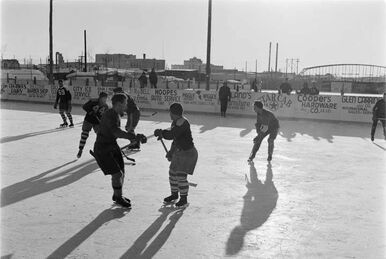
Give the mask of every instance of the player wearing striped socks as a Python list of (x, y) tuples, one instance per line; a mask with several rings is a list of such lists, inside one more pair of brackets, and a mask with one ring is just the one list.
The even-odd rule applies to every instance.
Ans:
[(173, 140), (170, 150), (167, 155), (168, 160), (171, 161), (169, 169), (169, 181), (172, 194), (164, 199), (165, 204), (177, 200), (180, 194), (180, 200), (174, 205), (178, 208), (187, 206), (187, 199), (189, 188), (189, 184), (186, 177), (193, 174), (198, 158), (198, 153), (194, 145), (189, 121), (183, 116), (183, 108), (181, 104), (177, 103), (173, 103), (170, 107), (170, 116), (172, 120), (171, 130), (156, 129), (154, 133), (155, 136), (169, 140)]
[(59, 87), (57, 91), (57, 95), (56, 100), (54, 105), (54, 109), (57, 109), (58, 104), (59, 106), (59, 114), (60, 114), (64, 124), (60, 124), (60, 127), (67, 127), (68, 125), (66, 117), (66, 114), (70, 122), (70, 127), (74, 126), (71, 113), (72, 108), (71, 101), (72, 97), (70, 91), (66, 89), (63, 85), (63, 80), (59, 80), (58, 83), (59, 83)]
[(83, 122), (82, 129), (81, 138), (79, 144), (79, 150), (77, 155), (77, 159), (81, 157), (82, 153), (91, 129), (93, 129), (95, 133), (97, 133), (99, 126), (100, 121), (103, 114), (108, 108), (107, 103), (106, 105), (107, 95), (105, 92), (101, 92), (98, 99), (92, 99), (85, 103), (82, 108), (87, 112)]

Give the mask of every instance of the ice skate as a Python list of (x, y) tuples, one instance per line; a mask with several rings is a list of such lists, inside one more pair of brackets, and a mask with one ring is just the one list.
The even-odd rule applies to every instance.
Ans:
[(65, 122), (61, 124), (60, 123), (59, 128), (64, 128), (68, 126), (68, 124), (69, 123)]
[(123, 207), (127, 208), (131, 208), (131, 201), (129, 199), (122, 196), (120, 197), (113, 196), (112, 198), (115, 203)]
[(82, 155), (82, 151), (80, 148), (77, 154), (77, 158), (79, 159)]
[(164, 204), (167, 204), (175, 202), (178, 198), (178, 193), (171, 193), (173, 194), (165, 198), (164, 199)]
[(188, 206), (187, 197), (188, 196), (181, 196), (179, 201), (175, 204), (175, 207), (178, 209), (182, 209), (187, 207)]

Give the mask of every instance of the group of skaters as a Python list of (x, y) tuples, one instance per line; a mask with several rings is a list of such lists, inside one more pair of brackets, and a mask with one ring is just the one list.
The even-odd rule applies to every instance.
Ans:
[[(122, 151), (117, 142), (118, 138), (128, 139), (131, 143), (128, 145), (128, 149), (139, 149), (141, 144), (147, 143), (147, 137), (140, 133), (136, 133), (135, 130), (140, 118), (140, 112), (134, 100), (129, 94), (125, 93), (121, 87), (118, 87), (113, 90), (113, 95), (111, 98), (112, 106), (110, 109), (107, 104), (107, 94), (101, 91), (98, 98), (87, 101), (82, 107), (86, 113), (83, 123), (81, 137), (79, 145), (78, 158), (82, 156), (83, 150), (90, 132), (93, 129), (97, 135), (93, 150), (91, 152), (102, 172), (106, 175), (111, 175), (111, 184), (113, 191), (112, 200), (117, 204), (127, 208), (131, 208), (131, 203), (130, 199), (124, 196), (122, 189), (124, 184), (125, 170)], [(169, 181), (171, 194), (164, 199), (164, 203), (175, 203), (175, 207), (179, 208), (183, 208), (187, 206), (188, 202), (187, 198), (189, 189), (188, 176), (193, 174), (198, 158), (198, 153), (195, 147), (188, 119), (184, 116), (182, 104), (174, 103), (168, 108), (172, 122), (170, 129), (155, 129), (154, 134), (159, 140), (164, 139), (173, 141), (170, 149), (165, 157), (170, 161), (169, 172)], [(64, 123), (59, 126), (64, 127), (68, 126), (65, 114), (73, 125), (71, 114), (71, 94), (63, 85), (63, 81), (60, 81), (54, 108), (59, 105), (59, 111), (62, 117)], [(127, 113), (127, 122), (124, 130), (121, 129), (121, 118)]]
[[(122, 189), (124, 183), (125, 171), (122, 151), (117, 142), (117, 137), (130, 140), (129, 149), (139, 149), (141, 143), (147, 143), (147, 137), (139, 133), (134, 133), (140, 118), (140, 111), (131, 96), (123, 91), (122, 87), (116, 87), (111, 99), (112, 105), (110, 109), (106, 103), (108, 95), (102, 91), (97, 99), (91, 99), (82, 106), (86, 114), (84, 119), (77, 157), (81, 157), (87, 139), (92, 128), (97, 135), (92, 153), (104, 175), (111, 175), (111, 182), (113, 190), (112, 200), (123, 207), (131, 208), (131, 200), (123, 196)], [(184, 115), (183, 106), (179, 103), (173, 103), (169, 108), (169, 112), (172, 123), (170, 129), (154, 129), (154, 136), (160, 139), (172, 140), (171, 148), (165, 156), (170, 161), (169, 172), (169, 180), (171, 195), (164, 199), (164, 203), (173, 203), (178, 200), (174, 205), (178, 208), (186, 207), (188, 203), (187, 198), (189, 189), (188, 176), (193, 174), (198, 158), (198, 153), (195, 147), (189, 121)], [(248, 163), (252, 162), (264, 139), (268, 135), (268, 161), (271, 162), (274, 149), (274, 142), (279, 131), (279, 122), (273, 113), (265, 109), (262, 102), (254, 101), (254, 109), (256, 116), (255, 126), (257, 135), (253, 140), (252, 150), (248, 158)], [(67, 126), (66, 115), (70, 121), (70, 126), (74, 127), (71, 112), (71, 94), (63, 85), (63, 81), (59, 81), (59, 87), (54, 109), (59, 105), (59, 112), (63, 120), (62, 126)], [(378, 121), (381, 121), (386, 139), (385, 101), (386, 97), (386, 92), (382, 99), (377, 102), (373, 109), (373, 123), (371, 131), (371, 140), (374, 140), (375, 131)], [(220, 91), (221, 95), (220, 100), (229, 101), (231, 97), (226, 85)], [(127, 122), (124, 130), (121, 129), (121, 123), (120, 118), (127, 113)], [(221, 106), (221, 114), (225, 117), (226, 107)]]

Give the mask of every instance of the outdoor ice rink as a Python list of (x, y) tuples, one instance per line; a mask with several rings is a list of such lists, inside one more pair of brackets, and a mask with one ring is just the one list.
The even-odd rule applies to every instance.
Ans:
[[(199, 159), (194, 175), (188, 179), (199, 185), (195, 188), (191, 186), (188, 198), (191, 205), (181, 212), (162, 206), (162, 199), (169, 195), (168, 164), (161, 143), (153, 137), (142, 148), (140, 152), (130, 155), (137, 160), (136, 166), (126, 165), (124, 194), (132, 200), (133, 208), (129, 211), (113, 205), (110, 177), (104, 176), (88, 152), (95, 140), (95, 133), (91, 133), (81, 159), (76, 160), (76, 156), (84, 114), (79, 106), (73, 109), (75, 128), (62, 130), (56, 128), (61, 122), (61, 118), (51, 105), (14, 102), (1, 102), (1, 109), (1, 258), (222, 258), (226, 257), (245, 258), (386, 258), (385, 185), (386, 144), (379, 124), (374, 144), (369, 140), (370, 124), (323, 122), (300, 120), (280, 120), (280, 133), (275, 142), (275, 149), (271, 166), (267, 162), (267, 140), (263, 143), (252, 167), (246, 163), (255, 134), (253, 118), (230, 116), (225, 119), (214, 115), (186, 114), (192, 125), (194, 141), (199, 153)], [(136, 131), (149, 137), (156, 128), (166, 128), (170, 126), (169, 114), (165, 110), (152, 117), (142, 118)], [(128, 144), (128, 140), (119, 140), (120, 145)]]

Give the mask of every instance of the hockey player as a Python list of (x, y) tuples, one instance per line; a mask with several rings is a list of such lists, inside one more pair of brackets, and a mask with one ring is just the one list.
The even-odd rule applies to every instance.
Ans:
[(59, 87), (57, 91), (57, 95), (56, 100), (54, 105), (54, 109), (57, 109), (58, 103), (59, 105), (59, 115), (60, 113), (62, 120), (63, 118), (63, 124), (60, 124), (60, 127), (67, 127), (68, 125), (66, 118), (66, 114), (70, 122), (69, 128), (70, 127), (74, 127), (74, 126), (71, 114), (72, 107), (71, 102), (71, 94), (63, 85), (63, 80), (59, 80), (58, 83), (59, 83)]
[(115, 94), (112, 98), (112, 103), (113, 107), (105, 112), (102, 116), (99, 126), (96, 141), (94, 145), (94, 152), (93, 154), (99, 166), (105, 175), (111, 175), (113, 192), (112, 200), (121, 206), (131, 208), (131, 202), (129, 199), (122, 196), (122, 189), (124, 181), (125, 172), (124, 167), (124, 163), (120, 147), (118, 145), (116, 139), (119, 138), (123, 138), (131, 140), (136, 139), (146, 144), (146, 137), (142, 134), (138, 134), (136, 135), (130, 132), (127, 132), (120, 129), (120, 116), (123, 116), (127, 105), (127, 97), (123, 94)]
[(82, 153), (91, 129), (93, 129), (95, 133), (97, 133), (100, 121), (103, 113), (108, 109), (108, 105), (106, 103), (107, 98), (108, 94), (104, 92), (100, 92), (99, 98), (90, 100), (84, 104), (82, 108), (87, 112), (83, 122), (82, 129), (81, 138), (79, 144), (79, 150), (77, 155), (77, 159), (81, 157)]
[[(133, 98), (128, 94), (124, 92), (122, 87), (118, 87), (113, 90), (114, 93), (122, 93), (126, 95), (127, 99), (127, 107), (125, 111), (127, 114), (127, 122), (125, 127), (126, 131), (131, 132), (135, 135), (135, 129), (138, 124), (140, 117), (140, 111), (135, 102)], [(140, 147), (140, 143), (134, 140), (133, 140), (129, 147), (131, 149), (139, 149)]]
[(169, 109), (172, 122), (171, 129), (169, 130), (156, 129), (153, 134), (157, 137), (169, 140), (173, 140), (170, 150), (166, 156), (171, 163), (169, 169), (169, 181), (172, 194), (164, 199), (164, 203), (170, 203), (178, 199), (180, 193), (180, 200), (174, 205), (177, 207), (183, 207), (187, 206), (187, 199), (189, 187), (187, 176), (193, 174), (198, 158), (198, 154), (193, 142), (193, 140), (189, 122), (183, 115), (183, 108), (181, 104), (177, 103), (173, 103)]
[(381, 121), (383, 127), (383, 131), (385, 140), (386, 140), (386, 119), (385, 115), (386, 111), (385, 103), (386, 99), (386, 93), (384, 93), (383, 98), (383, 99), (377, 101), (373, 108), (373, 119), (372, 117), (373, 122), (371, 130), (371, 141), (374, 141), (374, 137), (376, 129), (378, 122), (378, 120)]
[(263, 103), (259, 101), (254, 101), (254, 110), (257, 114), (257, 121), (255, 125), (258, 136), (253, 139), (254, 144), (251, 153), (249, 157), (248, 162), (252, 162), (257, 152), (258, 151), (263, 140), (269, 134), (268, 143), (268, 156), (267, 160), (271, 162), (274, 148), (274, 141), (277, 136), (279, 128), (279, 123), (273, 113), (264, 109), (263, 108)]

